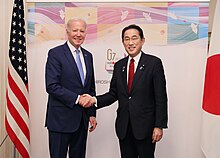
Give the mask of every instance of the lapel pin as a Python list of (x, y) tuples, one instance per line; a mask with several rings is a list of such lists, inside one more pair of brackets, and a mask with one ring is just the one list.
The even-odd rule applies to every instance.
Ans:
[(125, 66), (122, 67), (122, 72), (126, 71), (125, 70)]
[(146, 65), (142, 65), (140, 68), (140, 70), (144, 70), (144, 66)]

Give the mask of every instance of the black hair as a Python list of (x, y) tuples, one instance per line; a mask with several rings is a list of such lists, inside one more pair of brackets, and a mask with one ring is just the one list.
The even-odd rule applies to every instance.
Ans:
[(145, 38), (144, 37), (143, 30), (137, 25), (134, 24), (130, 25), (126, 27), (122, 30), (122, 41), (124, 38), (124, 34), (127, 30), (132, 29), (134, 29), (138, 31), (141, 39)]

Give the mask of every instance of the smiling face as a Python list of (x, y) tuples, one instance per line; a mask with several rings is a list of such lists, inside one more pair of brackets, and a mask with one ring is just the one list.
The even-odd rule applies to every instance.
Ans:
[(86, 23), (82, 20), (70, 20), (67, 24), (67, 28), (66, 30), (69, 42), (76, 48), (79, 48), (82, 43), (84, 42), (86, 35)]
[(124, 33), (123, 39), (122, 40), (124, 47), (126, 51), (129, 55), (129, 56), (133, 58), (134, 57), (139, 54), (145, 41), (145, 38), (141, 38), (138, 30), (136, 29), (131, 28), (131, 29), (126, 30)]

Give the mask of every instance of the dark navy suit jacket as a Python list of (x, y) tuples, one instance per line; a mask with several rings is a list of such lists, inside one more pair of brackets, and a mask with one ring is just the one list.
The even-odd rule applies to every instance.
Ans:
[(167, 128), (167, 122), (168, 118), (167, 109), (167, 103), (166, 82), (165, 78), (164, 71), (161, 60), (154, 56), (146, 54), (141, 51), (141, 56), (135, 73), (131, 89), (129, 95), (127, 87), (127, 67), (128, 57), (122, 59), (115, 64), (112, 78), (111, 80), (109, 92), (106, 93), (97, 97), (97, 103), (98, 109), (110, 105), (118, 99), (118, 105), (116, 123), (116, 132), (119, 139), (123, 139), (125, 138), (129, 121), (130, 120), (133, 132), (135, 138), (140, 140), (152, 135), (153, 129), (156, 127), (163, 128)]
[(49, 130), (57, 132), (72, 132), (76, 131), (79, 127), (82, 121), (87, 129), (88, 127), (88, 121), (90, 116), (95, 116), (96, 112), (94, 106), (87, 109), (82, 107), (79, 105), (75, 104), (78, 96), (82, 94), (87, 93), (93, 96), (95, 95), (95, 85), (94, 76), (93, 61), (92, 54), (85, 49), (81, 48), (84, 58), (86, 67), (86, 76), (84, 86), (81, 81), (79, 72), (74, 58), (66, 42), (65, 44), (61, 45), (49, 50), (46, 66), (46, 90), (49, 95), (47, 107), (46, 121), (45, 125)]

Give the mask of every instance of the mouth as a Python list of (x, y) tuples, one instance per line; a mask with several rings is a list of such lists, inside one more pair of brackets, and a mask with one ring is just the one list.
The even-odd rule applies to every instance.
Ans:
[(75, 41), (80, 42), (83, 40), (80, 38), (75, 38)]
[(81, 38), (77, 37), (73, 39), (77, 40), (81, 40)]
[(136, 47), (128, 47), (129, 52), (130, 51), (134, 51)]

